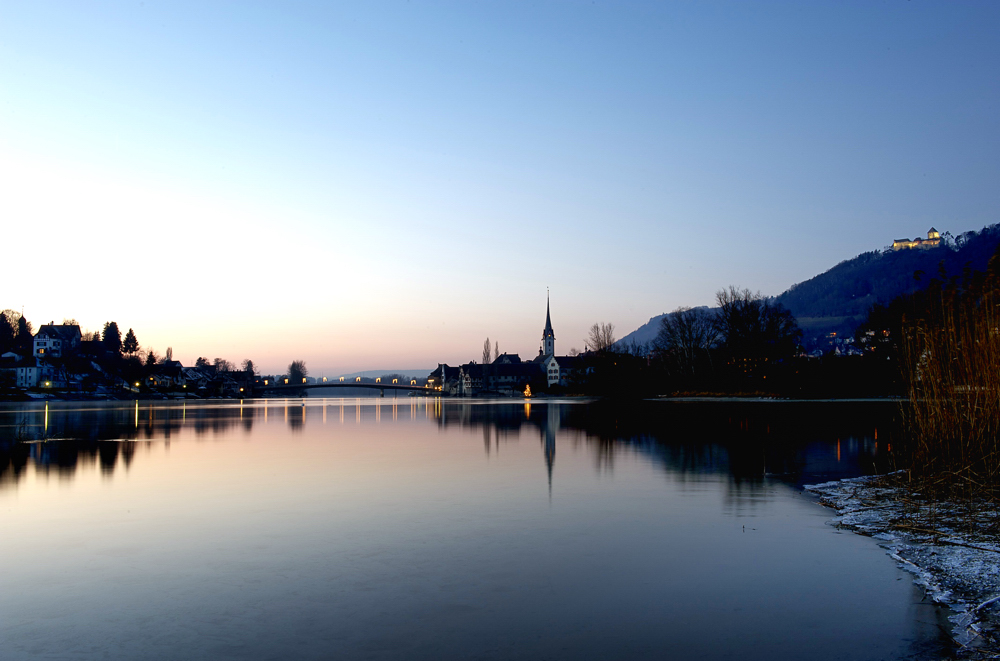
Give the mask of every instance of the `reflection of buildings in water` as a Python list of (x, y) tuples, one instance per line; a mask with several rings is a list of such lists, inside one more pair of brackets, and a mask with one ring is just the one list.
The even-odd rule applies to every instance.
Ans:
[(889, 466), (874, 439), (875, 427), (890, 426), (896, 409), (891, 405), (856, 409), (827, 405), (792, 404), (787, 406), (710, 404), (695, 406), (655, 403), (630, 406), (591, 404), (564, 405), (537, 399), (532, 403), (449, 402), (434, 409), (437, 422), (443, 426), (482, 427), (486, 454), (499, 451), (501, 440), (517, 439), (525, 426), (539, 430), (544, 460), (551, 484), (557, 436), (591, 449), (599, 471), (612, 471), (614, 458), (624, 451), (636, 453), (662, 468), (678, 485), (695, 484), (725, 476), (729, 501), (739, 507), (764, 503), (774, 482), (801, 486), (803, 477), (833, 479), (884, 470)]
[[(895, 412), (858, 414), (846, 409), (797, 412), (776, 406), (741, 409), (718, 405), (689, 408), (669, 403), (634, 409), (586, 404), (563, 404), (543, 400), (507, 402), (455, 401), (428, 398), (408, 401), (410, 421), (427, 417), (442, 426), (481, 427), (485, 453), (499, 453), (502, 443), (518, 440), (523, 429), (538, 430), (549, 488), (553, 481), (557, 438), (592, 452), (599, 470), (612, 471), (614, 458), (623, 452), (639, 453), (682, 485), (725, 476), (732, 503), (752, 503), (774, 480), (801, 485), (803, 474), (828, 480), (885, 469), (889, 460), (873, 438), (876, 426), (888, 445), (893, 429), (891, 418)], [(106, 476), (132, 462), (140, 440), (169, 439), (182, 430), (193, 430), (197, 437), (224, 434), (238, 427), (250, 433), (255, 422), (286, 425), (293, 431), (302, 430), (307, 420), (358, 424), (399, 419), (398, 403), (366, 401), (354, 400), (335, 400), (336, 415), (327, 417), (327, 401), (321, 412), (299, 400), (228, 403), (98, 403), (41, 403), (0, 410), (0, 489), (20, 481), (29, 462), (42, 471), (70, 475), (80, 465), (92, 465)], [(18, 438), (72, 440), (38, 444), (15, 442)]]
[(518, 440), (522, 428), (529, 427), (538, 430), (550, 491), (556, 453), (556, 437), (561, 428), (564, 407), (558, 403), (539, 402), (523, 404), (467, 401), (457, 403), (437, 401), (434, 411), (437, 423), (442, 427), (457, 426), (464, 428), (481, 427), (485, 451), (488, 457), (494, 452), (499, 454), (501, 441)]

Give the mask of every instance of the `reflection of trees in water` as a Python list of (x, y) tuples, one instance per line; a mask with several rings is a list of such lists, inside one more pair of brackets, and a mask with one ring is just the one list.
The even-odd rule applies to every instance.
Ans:
[[(732, 500), (741, 502), (762, 492), (767, 478), (800, 485), (803, 475), (828, 479), (885, 470), (890, 467), (884, 444), (880, 453), (874, 429), (880, 429), (882, 440), (890, 442), (895, 428), (893, 405), (716, 403), (690, 404), (651, 402), (634, 405), (484, 402), (435, 400), (409, 403), (410, 418), (430, 417), (440, 425), (481, 430), (486, 455), (499, 452), (502, 444), (519, 440), (523, 432), (537, 435), (542, 459), (551, 482), (559, 442), (583, 447), (592, 453), (597, 471), (611, 472), (621, 452), (635, 452), (655, 462), (676, 481), (694, 483), (725, 475)], [(301, 401), (286, 400), (283, 404), (271, 401), (265, 406), (158, 404), (75, 404), (31, 405), (14, 409), (0, 409), (0, 488), (18, 482), (30, 462), (42, 470), (71, 475), (79, 464), (96, 465), (104, 475), (112, 475), (118, 465), (130, 466), (139, 440), (169, 439), (183, 429), (193, 430), (197, 438), (223, 434), (238, 427), (250, 433), (255, 422), (280, 422), (296, 432), (303, 430), (312, 412)], [(342, 422), (345, 408), (357, 408), (346, 417), (361, 421), (361, 404), (332, 406)], [(35, 443), (18, 442), (19, 438), (64, 440)], [(328, 404), (313, 414), (326, 416)], [(395, 420), (397, 404), (390, 407)], [(377, 408), (373, 420), (381, 419)]]
[(0, 489), (15, 484), (23, 477), (29, 462), (40, 472), (55, 472), (62, 476), (72, 476), (80, 465), (97, 465), (104, 476), (110, 476), (119, 464), (129, 468), (136, 452), (137, 441), (168, 440), (183, 428), (192, 429), (198, 437), (223, 434), (238, 425), (247, 432), (251, 431), (254, 421), (262, 417), (262, 409), (234, 406), (189, 406), (185, 404), (123, 403), (106, 404), (92, 403), (53, 402), (48, 404), (27, 405), (16, 409), (0, 409)]
[(878, 450), (877, 428), (885, 440), (897, 433), (896, 408), (893, 403), (764, 403), (714, 402), (692, 403), (647, 402), (630, 405), (613, 404), (565, 405), (543, 402), (489, 405), (477, 402), (445, 403), (436, 414), (439, 426), (481, 427), (487, 452), (504, 440), (516, 440), (524, 429), (539, 433), (550, 474), (555, 457), (555, 437), (585, 446), (592, 452), (598, 471), (613, 471), (615, 458), (623, 451), (637, 452), (653, 460), (679, 482), (701, 482), (713, 475), (727, 477), (727, 494), (736, 502), (759, 497), (769, 479), (800, 485), (804, 477), (833, 479), (891, 469), (891, 457)]

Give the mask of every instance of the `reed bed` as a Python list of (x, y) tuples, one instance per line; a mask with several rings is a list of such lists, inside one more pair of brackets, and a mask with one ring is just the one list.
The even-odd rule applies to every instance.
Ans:
[(905, 413), (908, 435), (904, 448), (912, 475), (920, 480), (927, 489), (948, 498), (997, 500), (1000, 495), (1000, 453), (997, 448), (1000, 435), (1000, 280), (992, 271), (973, 281), (932, 287), (904, 323), (903, 351), (909, 399)]

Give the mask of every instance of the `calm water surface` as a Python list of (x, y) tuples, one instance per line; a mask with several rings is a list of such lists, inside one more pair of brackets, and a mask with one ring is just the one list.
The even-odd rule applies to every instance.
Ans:
[(800, 484), (885, 469), (892, 407), (781, 405), (688, 405), (656, 403), (624, 409), (573, 403), (311, 398), (244, 402), (74, 403), (7, 405), (0, 410), (0, 658), (215, 659), (873, 659), (936, 658), (945, 648), (942, 616), (872, 540), (826, 526), (831, 513), (802, 493)]

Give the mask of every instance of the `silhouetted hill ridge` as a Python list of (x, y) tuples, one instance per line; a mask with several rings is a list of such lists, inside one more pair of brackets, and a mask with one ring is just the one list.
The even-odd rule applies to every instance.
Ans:
[(776, 298), (776, 302), (785, 306), (800, 320), (808, 319), (849, 317), (860, 323), (874, 303), (886, 303), (901, 295), (911, 293), (926, 286), (930, 280), (943, 274), (947, 277), (961, 275), (964, 269), (983, 270), (1000, 242), (1000, 225), (991, 225), (978, 232), (965, 232), (952, 243), (929, 249), (911, 249), (866, 252), (843, 262), (808, 280), (794, 285)]
[[(1000, 242), (1000, 225), (992, 224), (979, 231), (966, 232), (953, 239), (946, 233), (942, 245), (930, 249), (876, 250), (862, 253), (853, 258), (842, 261), (821, 274), (792, 286), (773, 300), (791, 310), (803, 331), (807, 346), (814, 345), (817, 338), (832, 331), (850, 335), (865, 318), (874, 303), (886, 304), (897, 297), (926, 287), (933, 278), (960, 276), (964, 270), (984, 270)], [(655, 339), (662, 318), (670, 313), (664, 313), (651, 318), (648, 322), (619, 340), (620, 346), (636, 343), (648, 343)]]

